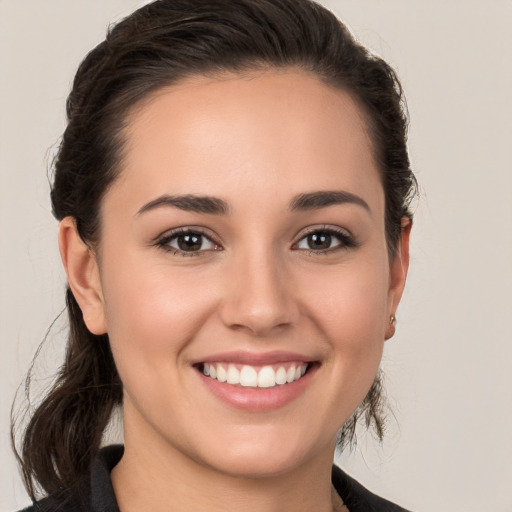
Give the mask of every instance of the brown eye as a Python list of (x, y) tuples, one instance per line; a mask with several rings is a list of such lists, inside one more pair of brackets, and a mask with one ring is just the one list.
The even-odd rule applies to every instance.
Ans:
[(168, 235), (159, 241), (158, 245), (177, 254), (182, 254), (187, 253), (191, 255), (195, 253), (201, 254), (203, 252), (215, 250), (219, 250), (221, 248), (207, 236), (201, 232), (189, 231), (181, 231), (176, 233)]
[(323, 252), (329, 252), (333, 250), (347, 248), (355, 247), (356, 243), (352, 236), (347, 232), (336, 229), (319, 229), (310, 232), (303, 236), (294, 247), (294, 249), (307, 250), (320, 253)]
[(190, 251), (196, 251), (201, 250), (203, 243), (203, 236), (199, 234), (191, 233), (193, 234), (186, 234), (180, 235), (176, 237), (177, 245), (180, 250), (189, 252)]
[(326, 232), (317, 232), (311, 234), (307, 236), (307, 244), (310, 249), (315, 250), (323, 250), (331, 248), (332, 241), (332, 237), (330, 233)]

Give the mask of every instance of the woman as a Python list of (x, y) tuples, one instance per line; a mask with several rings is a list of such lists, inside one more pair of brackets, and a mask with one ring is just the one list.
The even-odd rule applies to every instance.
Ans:
[[(80, 65), (67, 103), (68, 123), (56, 160), (52, 197), (54, 214), (60, 222), (59, 245), (69, 284), (67, 295), (70, 329), (66, 360), (55, 385), (29, 422), (19, 455), (27, 487), (34, 500), (37, 486), (48, 496), (29, 510), (250, 510), (307, 510), (324, 511), (403, 510), (369, 492), (332, 464), (335, 447), (348, 442), (360, 415), (383, 437), (378, 372), (384, 341), (394, 335), (397, 309), (406, 280), (411, 215), (407, 207), (416, 182), (409, 166), (406, 145), (406, 122), (398, 79), (388, 65), (359, 46), (332, 14), (309, 0), (161, 0), (143, 7), (117, 25)], [(100, 450), (101, 437), (116, 407), (123, 405), (124, 446)]]

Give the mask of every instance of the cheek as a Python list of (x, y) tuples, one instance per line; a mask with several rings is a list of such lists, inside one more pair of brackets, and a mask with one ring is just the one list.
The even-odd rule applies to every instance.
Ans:
[(136, 257), (114, 259), (116, 265), (105, 265), (104, 292), (108, 330), (113, 348), (122, 341), (124, 353), (129, 350), (133, 356), (148, 360), (156, 354), (161, 355), (179, 354), (212, 309), (212, 299), (208, 286), (200, 276), (187, 271), (174, 271), (167, 265), (160, 263), (149, 266)]
[(182, 389), (181, 373), (187, 366), (185, 355), (187, 348), (211, 314), (214, 302), (213, 293), (201, 277), (183, 270), (177, 271), (164, 263), (149, 265), (141, 257), (124, 255), (111, 259), (112, 266), (105, 262), (103, 282), (108, 333), (114, 358), (125, 392), (125, 405), (129, 401), (144, 418), (151, 418), (155, 410), (165, 410), (169, 407), (180, 407), (180, 403), (188, 401), (185, 393), (170, 394), (169, 390)]
[(359, 260), (357, 265), (342, 265), (336, 269), (331, 268), (316, 274), (314, 287), (309, 286), (310, 290), (308, 300), (309, 316), (315, 322), (339, 357), (343, 357), (348, 363), (354, 358), (363, 361), (370, 360), (374, 364), (380, 360), (384, 340), (389, 272), (387, 266), (382, 264), (382, 258), (370, 258), (362, 264)]
[(313, 336), (319, 333), (323, 351), (326, 355), (323, 381), (326, 421), (332, 423), (332, 432), (337, 431), (357, 408), (367, 394), (374, 380), (380, 364), (384, 343), (389, 273), (387, 262), (376, 253), (374, 257), (363, 258), (360, 254), (336, 267), (332, 266), (321, 270), (315, 269), (314, 274), (309, 276), (303, 271), (300, 278), (301, 300), (310, 329), (306, 330)]

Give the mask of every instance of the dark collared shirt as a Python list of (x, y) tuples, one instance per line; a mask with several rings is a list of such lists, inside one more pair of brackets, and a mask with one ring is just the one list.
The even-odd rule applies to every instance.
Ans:
[[(45, 498), (20, 512), (119, 512), (119, 510), (110, 477), (111, 470), (120, 461), (124, 450), (123, 446), (113, 445), (102, 449), (92, 465), (89, 477), (82, 480), (71, 489), (59, 495)], [(336, 466), (333, 466), (332, 475), (332, 482), (336, 490), (343, 500), (350, 512), (407, 512), (402, 508), (372, 493)]]

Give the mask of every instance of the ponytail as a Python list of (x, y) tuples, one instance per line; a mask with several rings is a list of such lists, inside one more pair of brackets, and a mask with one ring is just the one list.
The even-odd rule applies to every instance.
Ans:
[[(109, 422), (114, 408), (122, 403), (122, 388), (111, 352), (107, 335), (94, 335), (89, 332), (84, 322), (82, 313), (69, 287), (66, 294), (70, 330), (65, 360), (52, 387), (32, 416), (21, 441), (19, 450), (14, 446), (15, 452), (21, 466), (25, 486), (33, 501), (39, 488), (46, 494), (56, 493), (73, 485), (83, 474), (87, 473), (93, 459), (99, 450), (103, 434)], [(31, 371), (26, 377), (26, 385), (30, 385)], [(13, 425), (12, 432), (13, 445), (15, 443)]]

